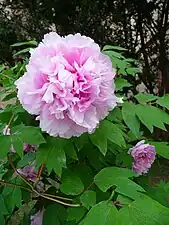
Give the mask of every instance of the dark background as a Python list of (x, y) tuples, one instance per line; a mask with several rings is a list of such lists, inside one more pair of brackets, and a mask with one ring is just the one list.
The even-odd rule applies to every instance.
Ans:
[(117, 45), (124, 47), (128, 49), (127, 56), (138, 59), (141, 63), (143, 72), (142, 79), (152, 94), (155, 84), (160, 90), (160, 95), (164, 93), (169, 93), (169, 63), (168, 59), (169, 53), (168, 49), (169, 45), (169, 0), (119, 0), (115, 1), (111, 0), (0, 0), (0, 63), (4, 63), (13, 64), (12, 49), (11, 44), (18, 42), (29, 40), (41, 40), (44, 34), (52, 30), (56, 31), (61, 35), (80, 32), (82, 34), (89, 36), (102, 46), (106, 44)]

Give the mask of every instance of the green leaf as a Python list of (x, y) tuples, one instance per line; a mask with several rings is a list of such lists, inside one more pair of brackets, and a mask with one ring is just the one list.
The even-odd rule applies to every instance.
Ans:
[(169, 159), (169, 146), (167, 142), (150, 142), (151, 144), (155, 146), (155, 150), (157, 154), (167, 159)]
[(107, 138), (107, 139), (121, 147), (125, 147), (126, 146), (125, 141), (123, 137), (123, 132), (114, 124), (107, 120), (104, 120), (101, 124), (99, 129), (101, 129), (103, 133)]
[(62, 193), (69, 195), (77, 195), (83, 192), (84, 188), (84, 186), (81, 180), (75, 173), (68, 169), (64, 169), (62, 174), (61, 181), (60, 189)]
[(164, 125), (165, 124), (169, 124), (169, 115), (167, 113), (160, 109), (153, 106), (147, 105), (142, 105), (138, 104), (137, 106), (136, 104), (136, 113), (141, 122), (149, 129), (152, 134), (153, 130), (153, 126), (157, 127), (163, 130), (167, 130), (166, 129)]
[(107, 191), (110, 187), (114, 186), (118, 187), (116, 188), (116, 192), (127, 196), (133, 199), (141, 198), (140, 197), (140, 193), (138, 192), (144, 192), (144, 189), (128, 178), (131, 177), (135, 176), (135, 174), (131, 171), (127, 169), (123, 168), (111, 167), (109, 168), (105, 168), (98, 173), (95, 177), (95, 179), (94, 179), (97, 186), (103, 191)]
[(0, 215), (8, 215), (8, 211), (5, 204), (3, 195), (1, 193), (0, 196)]
[(13, 47), (17, 47), (25, 45), (33, 45), (37, 46), (37, 42), (35, 41), (28, 41), (24, 42), (20, 42), (10, 45)]
[(118, 46), (105, 45), (103, 48), (103, 51), (109, 50), (114, 49), (112, 50), (126, 51), (128, 50), (122, 47)]
[(169, 94), (167, 94), (159, 98), (158, 99), (156, 102), (157, 104), (168, 109), (169, 111)]
[(102, 127), (101, 127), (94, 132), (96, 133), (94, 133), (89, 136), (93, 144), (99, 148), (100, 152), (104, 155), (106, 155), (107, 149), (107, 138), (104, 134), (104, 131)]
[[(22, 204), (21, 201), (22, 203), (21, 189), (15, 186), (16, 187), (9, 186), (11, 187), (5, 186), (3, 190), (3, 193), (2, 193), (4, 197), (5, 200), (7, 196), (7, 202), (5, 201), (10, 207), (12, 211), (15, 207), (16, 205), (19, 209), (20, 208)], [(17, 184), (17, 179), (13, 180), (14, 185), (16, 182)]]
[(67, 213), (64, 207), (60, 205), (56, 204), (51, 204), (53, 205), (49, 205), (46, 209), (44, 213), (43, 220), (43, 225), (64, 225), (67, 218)]
[(148, 93), (144, 94), (146, 93), (138, 93), (138, 94), (134, 96), (137, 100), (139, 103), (145, 103), (153, 101), (159, 98), (157, 97), (159, 96), (155, 96), (151, 94), (146, 94)]
[(129, 102), (124, 102), (126, 103), (123, 103), (122, 113), (123, 119), (126, 124), (136, 137), (139, 137), (140, 123), (140, 122), (136, 116), (135, 104), (134, 106), (134, 104)]
[(22, 158), (23, 156), (24, 151), (22, 150), (24, 149), (23, 145), (23, 141), (18, 139), (19, 140), (15, 139), (17, 140), (12, 140), (12, 143), (13, 147), (20, 157)]
[(121, 122), (123, 118), (122, 119), (122, 114), (120, 108), (116, 107), (113, 111), (110, 112), (107, 118), (107, 120), (111, 121), (112, 122)]
[(111, 225), (116, 224), (118, 216), (118, 210), (113, 206), (112, 202), (111, 202), (104, 201), (99, 203), (93, 207), (92, 208), (88, 213), (80, 225)]
[(38, 167), (39, 166), (42, 164), (46, 164), (46, 165), (49, 172), (50, 174), (53, 169), (57, 175), (58, 174), (60, 176), (62, 172), (62, 167), (66, 167), (66, 158), (64, 150), (65, 143), (63, 142), (65, 141), (60, 138), (48, 137), (47, 139), (47, 143), (41, 145), (37, 153), (37, 157), (36, 158)]
[(116, 91), (123, 90), (124, 87), (131, 87), (132, 85), (125, 79), (121, 78), (117, 78), (115, 81), (115, 83)]
[(117, 198), (117, 202), (118, 200), (120, 204), (127, 205), (131, 203), (132, 203), (132, 202), (131, 198), (129, 198), (123, 195), (119, 194)]
[(13, 134), (17, 136), (18, 138), (19, 139), (23, 141), (28, 144), (33, 144), (38, 145), (42, 143), (45, 143), (45, 139), (43, 137), (39, 128), (37, 127), (30, 126), (18, 125), (20, 126), (13, 127), (11, 130), (11, 134)]
[(7, 135), (3, 135), (5, 136), (0, 136), (0, 147), (1, 145), (0, 150), (0, 158), (4, 158), (8, 155), (7, 154), (9, 151), (11, 147), (11, 137)]
[(68, 216), (67, 220), (70, 221), (78, 222), (83, 218), (87, 211), (88, 210), (84, 207), (80, 207), (76, 208), (72, 207), (69, 207), (67, 210)]
[(111, 51), (107, 50), (103, 52), (103, 53), (107, 55), (111, 58), (113, 57), (121, 59), (124, 59), (124, 56), (121, 54), (117, 52), (113, 51), (109, 50)]
[(30, 48), (26, 48), (22, 50), (21, 50), (14, 54), (14, 56), (16, 56), (27, 53), (30, 51)]
[(92, 191), (93, 190), (89, 190), (85, 192), (81, 195), (80, 199), (83, 205), (88, 209), (90, 209), (90, 207), (94, 206), (96, 203), (96, 192)]
[(4, 216), (0, 213), (0, 224), (2, 225), (6, 225), (5, 222)]
[(135, 201), (127, 206), (122, 208), (119, 212), (119, 219), (117, 225), (144, 225), (142, 224), (149, 225), (168, 225), (169, 217), (169, 209), (163, 206), (157, 202), (148, 197), (144, 195), (141, 197), (142, 198)]
[(28, 153), (24, 155), (24, 156), (17, 164), (17, 168), (21, 168), (24, 167), (29, 164), (35, 160), (35, 152), (28, 152)]
[(66, 140), (64, 141), (66, 142), (67, 141), (67, 144), (65, 142), (65, 150), (64, 148), (66, 155), (73, 159), (77, 160), (78, 159), (77, 154), (75, 148), (73, 144), (70, 140)]
[(132, 171), (128, 169), (124, 168), (112, 167), (108, 167), (103, 169), (95, 176), (94, 180), (97, 186), (104, 192), (105, 192), (111, 187), (116, 184), (116, 180), (118, 180), (120, 178), (126, 178), (126, 179), (130, 177), (134, 177), (136, 174)]
[(141, 71), (138, 67), (130, 67), (132, 68), (127, 68), (126, 70), (127, 74), (134, 75), (135, 75), (142, 72)]

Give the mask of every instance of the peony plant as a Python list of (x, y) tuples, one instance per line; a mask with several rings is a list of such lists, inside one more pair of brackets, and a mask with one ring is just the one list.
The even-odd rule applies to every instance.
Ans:
[[(168, 225), (169, 218), (168, 197), (168, 180), (154, 184), (153, 180), (162, 168), (163, 162), (168, 160), (169, 143), (157, 135), (159, 130), (167, 130), (169, 122), (168, 107), (169, 96), (167, 94), (161, 97), (148, 93), (137, 93), (136, 88), (133, 84), (141, 80), (139, 65), (137, 61), (127, 57), (127, 50), (122, 47), (107, 45), (101, 50), (98, 44), (90, 38), (80, 34), (61, 36), (54, 32), (45, 35), (41, 43), (29, 42), (35, 44), (35, 48), (30, 50), (30, 57), (10, 68), (3, 66), (0, 74), (2, 89), (0, 97), (2, 107), (0, 114), (0, 225), (32, 225), (113, 225), (144, 224), (155, 225), (159, 224)], [(24, 43), (18, 43), (15, 47), (24, 48)], [(14, 55), (22, 54), (27, 51), (23, 49)], [(127, 95), (126, 90), (135, 93), (131, 96)]]

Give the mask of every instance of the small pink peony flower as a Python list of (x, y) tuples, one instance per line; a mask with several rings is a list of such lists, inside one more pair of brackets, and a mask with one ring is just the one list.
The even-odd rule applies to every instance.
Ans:
[[(22, 169), (17, 169), (17, 170), (19, 173), (27, 178), (27, 180), (34, 182), (35, 181), (37, 177), (37, 173), (35, 171), (35, 167), (32, 165), (28, 165), (26, 166)], [(17, 174), (18, 173), (15, 173), (15, 177)]]
[(135, 161), (132, 165), (132, 169), (139, 175), (144, 174), (142, 173), (147, 173), (155, 159), (156, 152), (155, 151), (155, 147), (151, 145), (147, 144), (143, 144), (146, 142), (143, 140), (139, 142), (134, 146), (134, 147), (129, 150), (130, 155), (131, 154)]
[(108, 114), (116, 105), (119, 100), (114, 94), (114, 83), (115, 71), (112, 67), (112, 63), (108, 56), (102, 54), (98, 45), (90, 38), (79, 34), (62, 37), (54, 32), (45, 35), (44, 38), (37, 48), (31, 51), (31, 56), (30, 61), (27, 67), (27, 72), (15, 82), (18, 90), (18, 98), (25, 109), (31, 114), (37, 115), (37, 120), (39, 120), (41, 129), (53, 136), (67, 137), (78, 136), (85, 132), (93, 133), (99, 124), (99, 121), (104, 119)]
[(32, 152), (36, 151), (37, 147), (36, 145), (26, 144), (24, 144), (24, 152), (28, 153), (26, 152)]
[(31, 216), (31, 224), (29, 225), (42, 225), (43, 223), (43, 219), (44, 209), (40, 210), (35, 214), (36, 215)]
[(3, 130), (3, 135), (10, 135), (10, 128), (6, 125), (4, 129)]

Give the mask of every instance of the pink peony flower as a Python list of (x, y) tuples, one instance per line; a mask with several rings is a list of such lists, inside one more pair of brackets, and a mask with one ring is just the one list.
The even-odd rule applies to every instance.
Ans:
[(42, 225), (43, 223), (43, 219), (44, 209), (40, 210), (35, 214), (36, 215), (31, 216), (31, 224), (29, 225)]
[[(17, 169), (18, 172), (22, 175), (26, 177), (29, 181), (33, 181), (34, 183), (35, 179), (36, 181), (37, 175), (35, 171), (35, 167), (32, 165), (28, 165), (26, 166), (22, 169)], [(17, 173), (15, 173), (15, 175), (16, 177)]]
[(36, 151), (37, 147), (36, 145), (26, 144), (24, 144), (24, 152), (28, 153), (26, 152), (32, 152)]
[(15, 82), (18, 90), (18, 98), (25, 109), (31, 114), (35, 114), (40, 122), (40, 126), (42, 130), (48, 133), (52, 136), (68, 137), (75, 136), (80, 136), (82, 133), (87, 132), (91, 133), (95, 131), (96, 127), (99, 125), (99, 121), (104, 119), (108, 114), (116, 105), (119, 100), (114, 94), (114, 83), (115, 71), (112, 67), (112, 63), (108, 56), (102, 54), (98, 45), (90, 38), (79, 34), (62, 37), (54, 32), (45, 35), (44, 38), (37, 48), (31, 51), (31, 56), (30, 61), (27, 67), (27, 72)]
[(4, 129), (3, 130), (3, 135), (10, 135), (10, 128), (6, 125)]
[(134, 158), (135, 162), (133, 162), (132, 169), (139, 175), (144, 174), (142, 173), (147, 173), (155, 159), (156, 152), (155, 151), (155, 147), (151, 145), (147, 144), (143, 144), (146, 142), (143, 140), (139, 142), (134, 146), (134, 147), (129, 150), (129, 152), (132, 156)]

